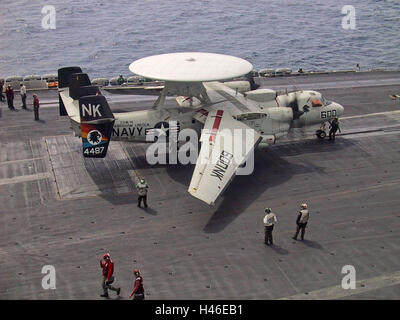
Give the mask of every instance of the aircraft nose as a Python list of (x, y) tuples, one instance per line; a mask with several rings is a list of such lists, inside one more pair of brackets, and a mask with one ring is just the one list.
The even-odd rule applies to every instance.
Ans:
[(344, 114), (344, 107), (342, 105), (338, 104), (337, 103), (335, 108), (337, 111), (338, 116), (340, 116)]

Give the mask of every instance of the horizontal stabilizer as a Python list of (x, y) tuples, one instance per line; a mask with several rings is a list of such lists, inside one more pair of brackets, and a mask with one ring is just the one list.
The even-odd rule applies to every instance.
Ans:
[(58, 69), (58, 77), (59, 85), (58, 83), (59, 93), (59, 112), (60, 116), (67, 116), (67, 115), (71, 116), (68, 112), (69, 106), (66, 107), (65, 103), (62, 98), (60, 94), (61, 89), (66, 88), (68, 88), (63, 90), (68, 90), (70, 83), (70, 77), (72, 74), (81, 73), (82, 71), (80, 67), (74, 66), (72, 67), (66, 67)]
[(58, 94), (59, 100), (59, 110), (60, 116), (67, 116), (68, 114), (68, 113), (63, 102), (62, 98), (60, 94)]

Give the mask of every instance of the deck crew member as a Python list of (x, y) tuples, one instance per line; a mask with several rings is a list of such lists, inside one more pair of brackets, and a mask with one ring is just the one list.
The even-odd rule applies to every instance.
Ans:
[(126, 81), (123, 76), (124, 75), (120, 75), (118, 79), (117, 80), (118, 85), (121, 85), (126, 82)]
[(101, 284), (104, 292), (101, 296), (102, 297), (108, 297), (108, 289), (113, 290), (111, 291), (116, 291), (117, 295), (121, 294), (120, 293), (121, 288), (116, 288), (110, 285), (114, 282), (113, 271), (114, 273), (114, 262), (112, 261), (109, 253), (106, 253), (100, 261), (100, 265), (102, 269), (102, 273), (103, 277)]
[(33, 106), (34, 116), (34, 120), (39, 120), (39, 109), (40, 105), (39, 100), (36, 94), (33, 94)]
[(11, 110), (15, 110), (13, 103), (14, 97), (14, 91), (13, 89), (9, 84), (5, 92), (6, 94), (7, 101), (8, 105), (8, 108)]
[(134, 269), (135, 280), (134, 287), (134, 288), (131, 294), (130, 293), (130, 297), (134, 296), (133, 300), (144, 300), (145, 298), (143, 283), (143, 279), (138, 269)]
[(22, 109), (26, 109), (26, 87), (22, 82), (20, 85), (20, 92), (22, 105), (21, 107)]
[(273, 213), (272, 212), (270, 208), (266, 208), (265, 210), (266, 214), (263, 220), (265, 228), (265, 238), (264, 243), (267, 245), (273, 245), (273, 241), (272, 232), (274, 227), (274, 223), (277, 222), (277, 219), (275, 214)]
[(0, 102), (3, 102), (5, 100), (5, 96), (3, 94), (3, 83), (0, 83)]
[(138, 191), (138, 207), (141, 207), (141, 203), (143, 199), (144, 206), (145, 208), (149, 207), (147, 205), (147, 194), (149, 186), (146, 182), (145, 179), (142, 178), (138, 184), (137, 183), (136, 187)]
[(336, 132), (338, 129), (341, 134), (341, 131), (338, 118), (336, 116), (332, 121), (329, 128), (330, 128), (329, 135), (329, 140), (330, 140), (334, 141), (335, 139)]
[(301, 210), (300, 210), (296, 221), (297, 227), (295, 234), (292, 238), (297, 241), (297, 237), (301, 229), (301, 240), (304, 240), (305, 229), (307, 225), (309, 217), (309, 212), (307, 208), (307, 204), (306, 203), (302, 203), (304, 204), (301, 204)]

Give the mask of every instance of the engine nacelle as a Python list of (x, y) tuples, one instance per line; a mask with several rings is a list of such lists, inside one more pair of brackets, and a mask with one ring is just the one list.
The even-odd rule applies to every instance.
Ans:
[(236, 90), (240, 93), (244, 93), (250, 90), (251, 90), (250, 82), (248, 81), (231, 81), (227, 82), (224, 82), (224, 86), (225, 85), (234, 90)]
[(289, 122), (289, 121), (293, 120), (293, 111), (291, 108), (283, 107), (272, 107), (265, 110), (268, 116), (268, 118), (279, 121)]
[(261, 135), (262, 139), (259, 144), (262, 145), (266, 146), (275, 144), (276, 140), (276, 136), (274, 135)]
[(276, 96), (276, 91), (269, 89), (255, 89), (257, 90), (250, 91), (245, 93), (244, 95), (245, 97), (254, 101), (262, 103), (263, 102), (267, 102), (275, 100)]

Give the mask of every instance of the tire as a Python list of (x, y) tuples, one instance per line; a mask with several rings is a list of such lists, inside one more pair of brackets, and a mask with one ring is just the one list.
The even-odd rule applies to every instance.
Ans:
[(316, 134), (319, 139), (324, 139), (326, 136), (326, 132), (321, 130), (317, 130)]

